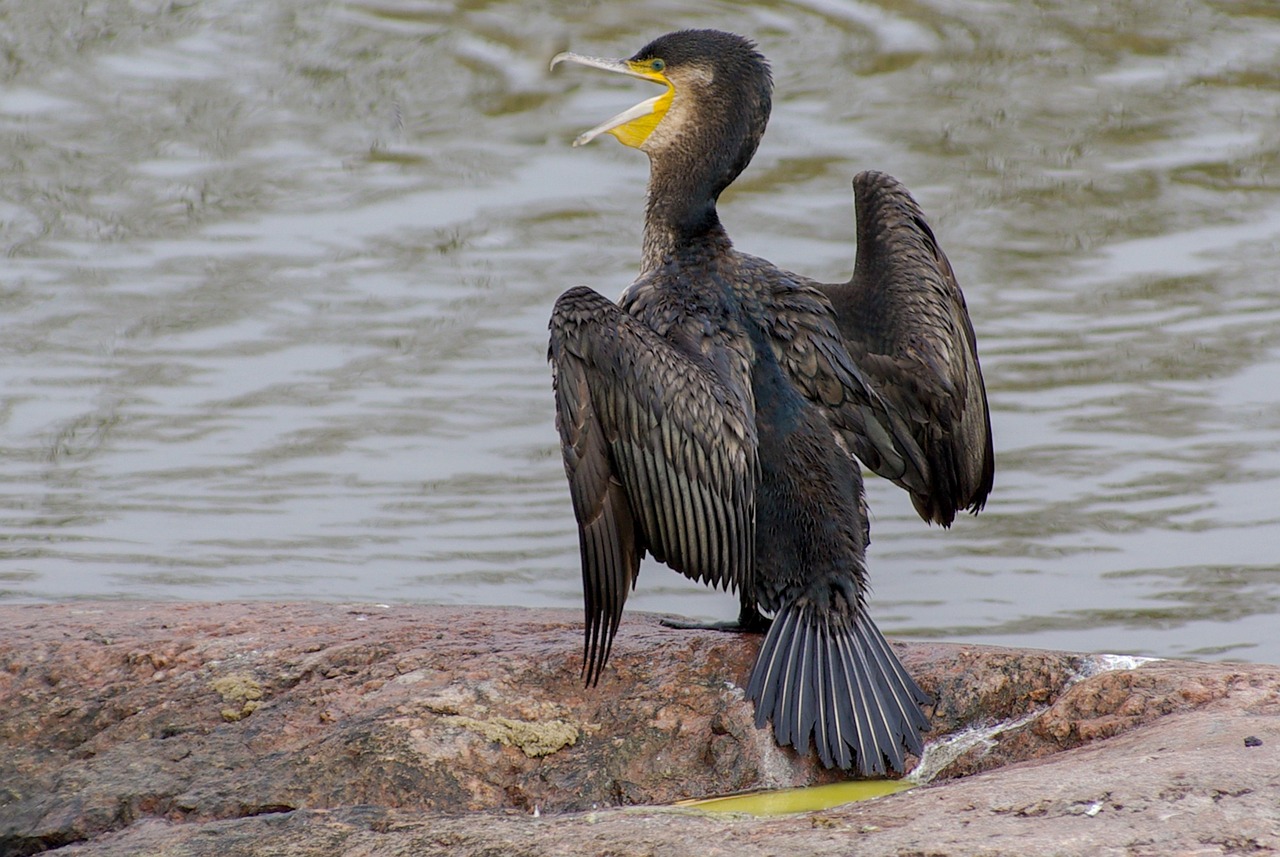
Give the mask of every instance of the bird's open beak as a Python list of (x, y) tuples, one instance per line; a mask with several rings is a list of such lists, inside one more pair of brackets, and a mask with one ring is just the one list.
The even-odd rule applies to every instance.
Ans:
[(643, 63), (628, 60), (606, 59), (586, 56), (568, 52), (561, 52), (551, 59), (550, 68), (554, 69), (560, 62), (571, 62), (662, 84), (668, 88), (665, 93), (641, 102), (583, 133), (574, 140), (573, 147), (582, 146), (603, 133), (609, 133), (626, 145), (639, 148), (651, 134), (668, 110), (674, 96), (674, 87), (664, 74)]

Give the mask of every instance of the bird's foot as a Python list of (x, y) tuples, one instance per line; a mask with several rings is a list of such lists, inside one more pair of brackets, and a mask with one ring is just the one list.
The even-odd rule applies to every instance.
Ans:
[(730, 632), (741, 632), (745, 630), (738, 620), (714, 622), (696, 622), (665, 617), (660, 619), (660, 624), (669, 628), (687, 630), (712, 630)]
[(767, 631), (772, 620), (763, 616), (754, 608), (743, 608), (737, 620), (716, 622), (696, 622), (681, 620), (665, 617), (660, 620), (661, 624), (670, 628), (690, 630), (712, 630), (736, 633), (763, 633)]

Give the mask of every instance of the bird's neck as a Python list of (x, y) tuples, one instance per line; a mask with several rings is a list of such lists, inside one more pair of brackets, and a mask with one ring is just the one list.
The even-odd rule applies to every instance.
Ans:
[(652, 158), (644, 229), (642, 271), (657, 269), (667, 259), (707, 246), (731, 246), (718, 217), (716, 203), (719, 193), (729, 182), (710, 173), (705, 160), (686, 158)]

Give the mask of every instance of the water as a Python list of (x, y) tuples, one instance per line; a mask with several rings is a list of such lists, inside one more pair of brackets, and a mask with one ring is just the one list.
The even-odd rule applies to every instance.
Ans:
[[(7, 5), (0, 21), (0, 598), (323, 599), (574, 606), (581, 602), (575, 529), (553, 429), (544, 328), (555, 295), (580, 282), (617, 295), (636, 271), (646, 161), (607, 138), (575, 151), (568, 144), (579, 132), (653, 92), (642, 83), (546, 62), (559, 49), (621, 56), (676, 26), (713, 26), (752, 34), (773, 62), (777, 87), (772, 125), (751, 169), (725, 196), (720, 213), (739, 247), (820, 279), (844, 279), (853, 255), (849, 179), (864, 167), (895, 173), (917, 194), (959, 273), (979, 335), (999, 459), (988, 511), (945, 532), (923, 526), (900, 489), (872, 478), (874, 610), (886, 632), (909, 636), (1166, 656), (1280, 660), (1280, 66), (1280, 9), (1268, 2), (995, 3), (820, 0), (756, 5), (469, 2), (50, 2)], [(725, 619), (737, 603), (648, 563), (631, 607)]]

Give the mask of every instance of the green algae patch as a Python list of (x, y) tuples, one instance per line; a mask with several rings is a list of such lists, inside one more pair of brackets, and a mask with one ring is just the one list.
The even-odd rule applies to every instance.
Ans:
[(762, 791), (700, 799), (688, 799), (676, 802), (674, 806), (710, 812), (728, 812), (749, 814), (755, 816), (774, 816), (821, 810), (847, 803), (898, 793), (914, 787), (914, 783), (903, 780), (859, 780), (808, 787)]
[(518, 748), (530, 757), (540, 757), (552, 754), (567, 746), (571, 746), (577, 742), (580, 733), (578, 727), (571, 723), (557, 719), (540, 722), (521, 721), (499, 716), (482, 720), (462, 715), (451, 715), (442, 718), (442, 723), (463, 728), (481, 735), (491, 741)]
[(242, 674), (232, 674), (215, 680), (210, 683), (211, 688), (217, 692), (228, 706), (221, 710), (221, 716), (228, 722), (236, 722), (252, 714), (260, 706), (263, 693), (261, 685), (250, 676)]

